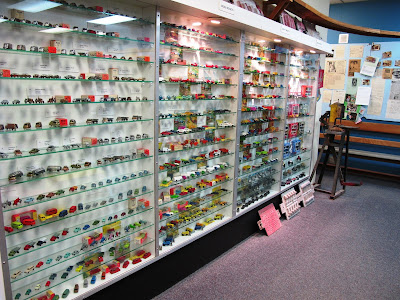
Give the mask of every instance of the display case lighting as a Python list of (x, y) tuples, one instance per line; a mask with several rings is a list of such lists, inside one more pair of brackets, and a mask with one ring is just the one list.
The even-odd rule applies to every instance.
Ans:
[(317, 51), (311, 50), (310, 49), (310, 53), (315, 54), (316, 52)]
[(274, 42), (279, 43), (281, 42), (281, 39), (274, 39)]
[(200, 22), (196, 22), (192, 23), (192, 26), (200, 26), (203, 24)]
[(63, 4), (48, 1), (40, 0), (26, 0), (15, 4), (8, 6), (9, 9), (12, 9), (21, 10), (26, 12), (35, 13), (50, 9), (56, 7), (60, 6)]
[(261, 43), (265, 43), (267, 41), (263, 40), (260, 40), (257, 42)]
[(68, 32), (73, 31), (73, 30), (69, 28), (57, 27), (56, 28), (52, 28), (39, 31), (39, 32), (46, 33), (55, 34), (59, 34)]
[(210, 19), (211, 23), (216, 24), (220, 24), (221, 22), (219, 20), (211, 19), (211, 21)]
[(136, 20), (136, 18), (118, 15), (113, 15), (115, 16), (110, 16), (87, 21), (89, 23), (93, 23), (103, 25), (109, 25), (126, 22)]

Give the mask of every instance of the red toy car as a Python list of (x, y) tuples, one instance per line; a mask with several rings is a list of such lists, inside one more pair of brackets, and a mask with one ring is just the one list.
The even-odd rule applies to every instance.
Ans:
[(71, 206), (69, 210), (69, 213), (74, 213), (77, 209), (77, 207), (75, 206)]
[(151, 253), (149, 252), (148, 252), (144, 254), (143, 257), (145, 259), (149, 257), (150, 255), (151, 257)]
[(5, 225), (4, 230), (9, 233), (13, 232), (13, 228), (8, 226), (6, 226)]
[(129, 261), (128, 260), (123, 263), (123, 268), (127, 268), (129, 264)]
[(37, 262), (36, 268), (39, 268), (44, 264), (41, 260), (38, 264)]
[(142, 261), (141, 260), (140, 258), (137, 258), (132, 260), (132, 264), (136, 264)]

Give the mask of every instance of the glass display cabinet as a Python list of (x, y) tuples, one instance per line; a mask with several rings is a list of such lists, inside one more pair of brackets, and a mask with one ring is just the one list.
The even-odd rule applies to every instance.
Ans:
[[(154, 229), (154, 79), (155, 9), (132, 5), (120, 6), (118, 13), (105, 12), (114, 8), (89, 7), (81, 5), (40, 2), (55, 7), (37, 12), (21, 11), (14, 1), (1, 1), (0, 34), (2, 42), (0, 53), (1, 70), (0, 85), (2, 103), (0, 108), (1, 130), (0, 185), (6, 252), (1, 255), (8, 263), (11, 292), (13, 299), (49, 298), (54, 295), (75, 297), (122, 273), (131, 271), (155, 254)], [(124, 23), (117, 23), (120, 12), (128, 16)]]

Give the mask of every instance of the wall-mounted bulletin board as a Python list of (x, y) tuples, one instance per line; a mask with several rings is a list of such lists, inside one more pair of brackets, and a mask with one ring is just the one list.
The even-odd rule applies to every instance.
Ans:
[(345, 118), (351, 120), (358, 122), (363, 117), (370, 119), (376, 120), (400, 122), (400, 42), (380, 42), (371, 44), (341, 44), (333, 45), (334, 52), (334, 56), (326, 59), (325, 69), (324, 86), (321, 94), (323, 103), (322, 112), (329, 110), (329, 104), (338, 102), (344, 104), (345, 110)]

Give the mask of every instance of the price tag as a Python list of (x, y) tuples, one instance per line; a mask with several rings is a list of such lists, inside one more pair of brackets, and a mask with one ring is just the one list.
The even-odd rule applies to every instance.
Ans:
[(30, 96), (36, 96), (45, 95), (49, 95), (51, 94), (47, 88), (41, 87), (37, 87), (35, 88), (28, 88), (27, 90), (27, 94)]

